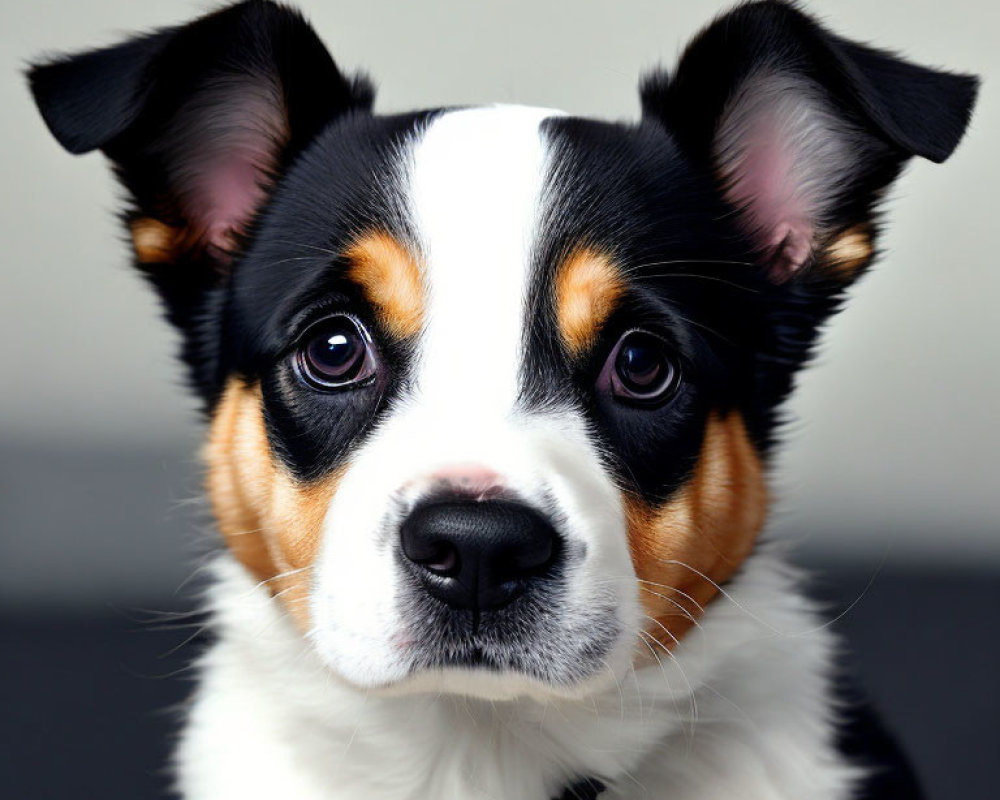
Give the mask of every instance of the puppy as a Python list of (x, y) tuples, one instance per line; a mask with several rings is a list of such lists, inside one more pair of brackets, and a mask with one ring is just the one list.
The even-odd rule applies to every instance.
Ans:
[(205, 654), (176, 757), (177, 789), (184, 798), (338, 800), (611, 798), (818, 800), (917, 795), (904, 774), (879, 773), (844, 735), (833, 686), (834, 640), (776, 549), (761, 545), (777, 414), (823, 323), (876, 255), (877, 203), (911, 156), (943, 162), (960, 141), (974, 103), (976, 79), (930, 70), (839, 37), (784, 2), (744, 4), (709, 25), (687, 48), (672, 75), (656, 71), (641, 82), (642, 120), (613, 124), (536, 108), (497, 106), (375, 115), (370, 81), (342, 73), (302, 16), (265, 0), (249, 0), (183, 25), (31, 68), (30, 87), (50, 131), (70, 153), (104, 152), (131, 199), (124, 216), (139, 267), (183, 337), (183, 357), (207, 415), (207, 491), (225, 544), (209, 595), (217, 639)]

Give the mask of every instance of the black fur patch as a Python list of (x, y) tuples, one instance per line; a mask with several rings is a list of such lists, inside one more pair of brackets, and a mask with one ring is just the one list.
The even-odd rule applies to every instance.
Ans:
[[(358, 287), (346, 279), (347, 266), (340, 256), (356, 236), (375, 226), (402, 241), (413, 240), (408, 221), (401, 212), (403, 199), (390, 179), (402, 169), (397, 162), (404, 141), (432, 113), (381, 117), (364, 114), (349, 115), (327, 129), (299, 159), (283, 180), (258, 224), (257, 233), (227, 286), (219, 363), (219, 380), (233, 373), (261, 380), (271, 445), (298, 477), (312, 479), (332, 470), (376, 423), (408, 380), (409, 344), (396, 342), (378, 321)], [(304, 387), (293, 371), (293, 354), (301, 336), (311, 324), (337, 311), (354, 313), (371, 332), (382, 368), (379, 381), (343, 391), (320, 392)]]
[(866, 774), (858, 785), (855, 800), (922, 800), (926, 797), (920, 786), (908, 757), (882, 722), (878, 714), (861, 690), (850, 679), (842, 678), (837, 683), (835, 704), (840, 714), (837, 744), (846, 761), (863, 769)]
[[(564, 117), (544, 122), (543, 132), (554, 150), (534, 260), (520, 404), (530, 410), (572, 406), (585, 413), (619, 482), (651, 503), (663, 502), (684, 482), (695, 464), (709, 412), (739, 410), (758, 449), (766, 455), (774, 439), (778, 410), (810, 355), (820, 326), (837, 308), (850, 276), (826, 273), (819, 258), (779, 283), (739, 219), (749, 209), (727, 203), (713, 149), (726, 105), (761, 72), (780, 73), (808, 91), (851, 134), (849, 159), (822, 220), (824, 237), (861, 225), (876, 233), (878, 201), (909, 158), (947, 159), (963, 134), (975, 99), (976, 79), (929, 70), (833, 35), (787, 3), (744, 4), (696, 37), (672, 76), (656, 73), (642, 85), (643, 120), (631, 126)], [(357, 287), (347, 280), (341, 255), (354, 236), (378, 228), (407, 243), (416, 239), (397, 178), (405, 141), (438, 111), (383, 117), (371, 115), (373, 90), (365, 78), (345, 76), (298, 13), (265, 0), (247, 0), (191, 23), (35, 67), (28, 73), (32, 92), (51, 133), (72, 153), (103, 150), (130, 196), (125, 221), (149, 217), (169, 230), (192, 231), (171, 262), (139, 265), (163, 298), (168, 317), (183, 333), (183, 356), (207, 410), (232, 376), (261, 383), (270, 445), (298, 478), (310, 480), (329, 472), (376, 426), (410, 382), (410, 348), (386, 335)], [(611, 610), (594, 603), (592, 618), (579, 621), (583, 652), (558, 651), (552, 642), (568, 638), (556, 611), (563, 582), (554, 578), (475, 627), (411, 591), (414, 612), (432, 621), (422, 667), (477, 662), (493, 669), (515, 669), (558, 684), (578, 680), (615, 640)], [(583, 359), (568, 358), (557, 332), (553, 282), (560, 261), (581, 245), (611, 253), (627, 274), (626, 292)], [(341, 392), (308, 389), (295, 374), (292, 356), (306, 328), (326, 315), (348, 311), (369, 328), (383, 367), (379, 379)], [(657, 409), (620, 404), (594, 388), (602, 365), (621, 333), (636, 327), (656, 332), (670, 346), (684, 379), (677, 396)], [(204, 154), (225, 154), (230, 140), (249, 144), (252, 201), (233, 225), (231, 248), (198, 224), (198, 211), (219, 209), (199, 196)], [(918, 797), (907, 777), (873, 777), (868, 797)], [(861, 739), (845, 731), (845, 753), (858, 760), (876, 727), (861, 718)], [(601, 784), (589, 780), (567, 790), (566, 796), (594, 796)], [(532, 622), (524, 642), (510, 635)]]
[[(880, 193), (912, 154), (942, 161), (957, 144), (971, 109), (976, 80), (927, 70), (834, 36), (794, 9), (778, 2), (743, 6), (699, 36), (687, 49), (674, 76), (653, 75), (642, 86), (644, 121), (630, 126), (568, 118), (548, 120), (543, 130), (556, 152), (545, 197), (525, 351), (522, 405), (533, 408), (574, 405), (587, 413), (621, 482), (653, 502), (663, 501), (682, 483), (695, 463), (708, 411), (739, 410), (762, 453), (773, 440), (777, 407), (789, 393), (795, 372), (808, 360), (818, 327), (838, 306), (846, 282), (814, 268), (781, 285), (769, 280), (758, 253), (737, 223), (741, 210), (727, 204), (711, 157), (715, 128), (728, 99), (763, 68), (787, 73), (820, 93), (829, 111), (859, 132), (850, 173), (829, 220), (835, 227), (872, 222)], [(299, 477), (312, 478), (330, 470), (373, 424), (408, 380), (406, 347), (388, 341), (356, 289), (346, 282), (338, 255), (353, 235), (373, 226), (412, 241), (400, 189), (392, 184), (402, 141), (434, 112), (392, 117), (372, 116), (370, 84), (342, 74), (310, 27), (295, 12), (262, 0), (249, 0), (185, 25), (33, 68), (29, 81), (43, 115), (56, 137), (73, 153), (102, 148), (134, 200), (127, 217), (148, 216), (174, 226), (189, 223), (190, 160), (213, 130), (204, 122), (268, 105), (282, 136), (247, 123), (236, 132), (252, 137), (274, 165), (259, 177), (268, 197), (239, 230), (234, 252), (197, 249), (179, 253), (174, 263), (142, 266), (164, 299), (169, 318), (184, 332), (184, 354), (195, 384), (209, 408), (231, 374), (262, 381), (271, 444)], [(628, 291), (587, 359), (570, 362), (558, 341), (552, 299), (552, 271), (570, 249), (583, 244), (613, 253), (628, 273)], [(386, 368), (383, 381), (348, 391), (324, 394), (302, 390), (290, 372), (288, 357), (304, 325), (321, 313), (347, 307), (372, 328)], [(685, 379), (675, 400), (656, 410), (622, 406), (593, 391), (595, 377), (617, 337), (632, 326), (653, 329), (671, 344)]]

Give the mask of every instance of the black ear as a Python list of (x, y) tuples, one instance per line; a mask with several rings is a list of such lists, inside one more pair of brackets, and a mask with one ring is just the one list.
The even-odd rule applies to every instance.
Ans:
[(873, 250), (872, 210), (884, 188), (896, 178), (904, 162), (916, 155), (941, 163), (955, 150), (968, 123), (978, 88), (977, 78), (922, 68), (884, 52), (836, 36), (793, 7), (782, 2), (758, 2), (740, 6), (705, 28), (686, 49), (672, 79), (660, 72), (645, 79), (641, 88), (644, 117), (662, 121), (692, 158), (712, 167), (729, 201), (741, 211), (741, 218), (773, 280), (784, 281), (812, 267), (827, 277), (847, 282), (869, 263)]
[[(310, 26), (296, 12), (266, 0), (247, 0), (182, 26), (138, 37), (109, 48), (63, 57), (31, 68), (27, 74), (31, 90), (49, 130), (68, 151), (79, 154), (100, 148), (110, 159), (133, 201), (126, 215), (138, 261), (164, 297), (170, 319), (186, 331), (201, 317), (208, 291), (221, 282), (248, 229), (280, 172), (330, 121), (351, 110), (368, 111), (374, 94), (366, 79), (344, 77)], [(188, 346), (188, 360), (197, 358)]]

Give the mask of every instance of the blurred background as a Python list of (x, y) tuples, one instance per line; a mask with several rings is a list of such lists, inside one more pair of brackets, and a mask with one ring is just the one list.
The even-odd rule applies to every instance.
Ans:
[[(71, 159), (48, 136), (19, 75), (27, 59), (43, 53), (112, 43), (127, 32), (183, 21), (215, 6), (190, 0), (38, 0), (32, 4), (0, 0), (0, 99), (3, 105), (0, 206), (4, 258), (0, 296), (0, 714), (0, 786), (24, 787), (11, 797), (102, 797), (154, 797), (164, 784), (161, 767), (175, 721), (165, 709), (183, 700), (198, 627), (177, 616), (193, 606), (188, 580), (215, 539), (200, 496), (200, 422), (173, 359), (177, 338), (159, 318), (158, 304), (129, 268), (129, 254), (114, 216), (119, 196), (100, 155)], [(966, 139), (946, 166), (914, 162), (889, 199), (885, 258), (856, 288), (790, 403), (785, 447), (773, 477), (778, 500), (769, 535), (791, 541), (849, 644), (845, 652), (913, 759), (934, 799), (996, 797), (992, 766), (1000, 755), (1000, 648), (995, 633), (1000, 603), (1000, 371), (1000, 337), (996, 333), (1000, 275), (991, 252), (998, 208), (1000, 103), (990, 80), (1000, 72), (1000, 6), (991, 0), (811, 0), (803, 5), (844, 35), (901, 51), (920, 63), (980, 74), (987, 80)], [(304, 0), (300, 3), (343, 68), (369, 70), (380, 86), (378, 110), (496, 101), (548, 106), (608, 118), (636, 118), (638, 75), (658, 63), (672, 65), (688, 37), (730, 3), (714, 0), (597, 2), (546, 0), (469, 3), (458, 0)]]

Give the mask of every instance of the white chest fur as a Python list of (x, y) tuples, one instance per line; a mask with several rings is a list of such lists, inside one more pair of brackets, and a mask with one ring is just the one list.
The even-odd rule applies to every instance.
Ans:
[(602, 800), (631, 798), (777, 800), (840, 800), (848, 797), (857, 770), (843, 762), (833, 746), (833, 723), (827, 684), (833, 639), (795, 589), (794, 576), (776, 555), (765, 552), (755, 555), (671, 656), (636, 671), (610, 692), (585, 700), (487, 702), (440, 694), (391, 697), (350, 688), (322, 666), (271, 597), (226, 555), (218, 561), (211, 599), (219, 639), (201, 661), (201, 680), (177, 751), (177, 785), (185, 800), (296, 798), (300, 800), (546, 800), (580, 775), (598, 775), (610, 785)]

